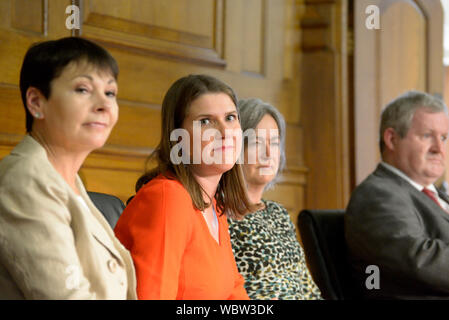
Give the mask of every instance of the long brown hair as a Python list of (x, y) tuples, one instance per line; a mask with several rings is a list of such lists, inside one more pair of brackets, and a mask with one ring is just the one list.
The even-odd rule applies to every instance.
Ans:
[[(156, 167), (146, 171), (138, 180), (136, 184), (136, 192), (146, 183), (161, 173), (168, 178), (173, 176), (180, 181), (189, 193), (196, 208), (202, 210), (210, 206), (212, 202), (205, 202), (203, 196), (204, 191), (193, 175), (189, 164), (174, 164), (170, 158), (170, 152), (177, 142), (169, 140), (172, 131), (181, 127), (189, 107), (194, 100), (206, 93), (225, 93), (230, 97), (237, 109), (237, 99), (235, 93), (228, 85), (213, 77), (205, 75), (190, 75), (179, 79), (169, 88), (163, 100), (161, 114), (162, 121), (161, 132), (161, 139), (159, 144), (147, 160), (147, 165), (153, 161), (157, 163)], [(217, 206), (220, 211), (234, 217), (239, 217), (258, 208), (249, 201), (246, 189), (241, 165), (236, 163), (232, 169), (222, 174), (215, 196)]]

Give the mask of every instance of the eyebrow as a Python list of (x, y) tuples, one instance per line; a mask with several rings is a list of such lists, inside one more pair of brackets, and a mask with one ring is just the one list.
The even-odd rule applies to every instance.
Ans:
[[(94, 81), (93, 77), (87, 74), (81, 74), (83, 75), (78, 75), (72, 78), (72, 80), (78, 78), (86, 78), (91, 81)], [(112, 78), (106, 83), (109, 84), (114, 83), (117, 81), (113, 78)]]
[[(198, 115), (194, 118), (202, 117), (206, 117), (217, 116), (214, 114), (200, 114)], [(238, 114), (236, 110), (232, 111), (230, 111), (226, 113), (225, 112), (225, 116), (233, 114)]]
[[(272, 135), (274, 136), (269, 136), (269, 138), (273, 140), (276, 139), (280, 139), (280, 136), (278, 135)], [(265, 135), (260, 135), (256, 133), (255, 138), (258, 139), (264, 137), (268, 137)]]

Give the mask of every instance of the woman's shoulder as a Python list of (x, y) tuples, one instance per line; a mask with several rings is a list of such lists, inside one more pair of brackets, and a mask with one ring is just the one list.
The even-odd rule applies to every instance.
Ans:
[(242, 219), (235, 219), (229, 218), (228, 223), (234, 227), (240, 227), (244, 225), (252, 224), (263, 223), (266, 218), (272, 218), (272, 216), (278, 217), (283, 214), (288, 214), (287, 210), (280, 204), (274, 201), (262, 199), (262, 203), (265, 204), (263, 208), (256, 211), (245, 214)]
[(272, 212), (287, 212), (286, 208), (281, 204), (272, 200), (263, 200), (263, 202), (265, 205), (265, 210), (271, 213)]
[(47, 185), (54, 183), (59, 184), (60, 181), (46, 155), (45, 151), (33, 138), (26, 136), (11, 152), (11, 153), (0, 161), (0, 185), (5, 186), (29, 187), (29, 186), (41, 183)]
[(187, 200), (191, 202), (191, 197), (186, 189), (179, 180), (174, 177), (166, 175), (160, 174), (148, 182), (140, 189), (136, 195), (136, 199), (141, 197), (146, 198), (167, 198), (183, 202)]
[(123, 227), (126, 229), (130, 225), (138, 225), (140, 227), (147, 225), (156, 225), (155, 221), (166, 219), (170, 220), (170, 222), (182, 229), (188, 225), (192, 215), (195, 211), (191, 197), (180, 182), (161, 175), (159, 175), (149, 181), (140, 189), (132, 200), (128, 204), (124, 210), (117, 223), (116, 228), (122, 230), (119, 232), (124, 232)]
[(270, 200), (263, 200), (265, 207), (264, 212), (265, 216), (271, 220), (275, 221), (279, 221), (290, 222), (291, 220), (290, 215), (286, 208), (281, 204), (277, 202)]
[(187, 192), (187, 191), (180, 181), (176, 178), (173, 176), (161, 174), (158, 175), (143, 186), (142, 189), (158, 189), (163, 188), (172, 191), (177, 192), (182, 192), (180, 193)]
[[(36, 142), (32, 138), (28, 137), (23, 139), (11, 152), (11, 154), (4, 158), (0, 163), (0, 187), (3, 197), (0, 197), (0, 206), (7, 212), (14, 215), (18, 212), (22, 215), (32, 215), (36, 221), (38, 216), (49, 216), (49, 214), (57, 212), (60, 218), (63, 214), (68, 222), (70, 219), (67, 209), (67, 203), (72, 194), (68, 185), (52, 166), (48, 159), (44, 149)], [(42, 210), (36, 210), (37, 207)]]

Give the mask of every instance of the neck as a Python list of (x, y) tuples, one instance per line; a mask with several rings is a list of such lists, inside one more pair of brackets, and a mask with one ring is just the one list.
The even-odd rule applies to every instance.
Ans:
[(394, 162), (393, 161), (389, 161), (385, 159), (382, 159), (383, 162), (389, 165), (398, 171), (397, 174), (401, 174), (405, 177), (402, 178), (405, 178), (409, 180), (415, 184), (420, 186), (422, 187), (426, 187), (436, 182), (433, 180), (421, 179), (421, 177), (414, 176), (402, 168)]
[(84, 161), (88, 154), (88, 152), (78, 153), (56, 145), (51, 143), (44, 135), (38, 132), (33, 131), (29, 134), (45, 149), (48, 159), (55, 169), (62, 177), (68, 184), (77, 195), (81, 194), (76, 184), (76, 177), (79, 170)]
[(192, 171), (192, 173), (195, 179), (201, 186), (204, 189), (205, 193), (203, 196), (204, 200), (208, 202), (212, 199), (214, 198), (218, 185), (222, 175), (221, 174), (215, 175), (202, 175)]
[(253, 204), (257, 204), (261, 203), (262, 198), (265, 186), (266, 185), (258, 185), (248, 184), (247, 187), (248, 196), (250, 200)]

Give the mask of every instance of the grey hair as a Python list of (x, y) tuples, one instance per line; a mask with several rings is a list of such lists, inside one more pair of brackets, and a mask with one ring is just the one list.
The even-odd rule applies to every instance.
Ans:
[(392, 127), (397, 134), (402, 138), (406, 136), (410, 128), (413, 117), (416, 111), (421, 108), (425, 108), (429, 113), (436, 113), (443, 112), (448, 115), (448, 111), (447, 107), (441, 98), (430, 94), (418, 91), (408, 91), (389, 102), (382, 111), (381, 117), (379, 146), (380, 146), (381, 155), (386, 147), (383, 138), (385, 130)]
[[(274, 119), (277, 124), (279, 130), (280, 144), (280, 156), (279, 167), (275, 177), (265, 188), (265, 190), (272, 188), (281, 178), (281, 174), (286, 164), (285, 144), (286, 128), (286, 124), (283, 116), (274, 106), (257, 98), (250, 98), (248, 99), (243, 99), (238, 102), (238, 106), (242, 131), (245, 132), (249, 129), (255, 129), (264, 116), (268, 114)], [(245, 138), (244, 148), (247, 143)]]

